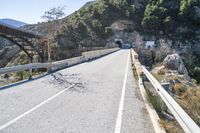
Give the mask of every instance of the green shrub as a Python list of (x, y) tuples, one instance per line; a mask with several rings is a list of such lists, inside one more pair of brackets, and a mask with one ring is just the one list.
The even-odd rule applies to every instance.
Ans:
[(110, 27), (106, 27), (105, 29), (105, 33), (110, 35), (113, 34), (112, 28)]
[(93, 20), (92, 23), (92, 27), (95, 28), (102, 28), (102, 26), (103, 26), (99, 20)]
[(152, 29), (156, 30), (157, 28), (157, 30), (161, 28), (162, 26), (162, 21), (159, 17), (155, 16), (147, 16), (143, 18), (142, 25), (143, 27), (148, 29)]
[(180, 83), (176, 83), (172, 89), (174, 91), (172, 92), (178, 95), (181, 95), (187, 90), (185, 86), (184, 85)]
[(188, 8), (188, 0), (181, 0), (180, 7), (180, 13), (182, 16), (185, 12), (186, 14), (186, 12)]
[(163, 24), (164, 22), (164, 27), (166, 31), (170, 31), (174, 29), (173, 26), (174, 28), (174, 22), (171, 17), (172, 16), (169, 16), (165, 18)]
[(200, 82), (200, 67), (196, 66), (195, 66), (193, 71), (193, 75), (195, 79), (199, 82)]
[(167, 17), (167, 9), (165, 7), (161, 6), (162, 1), (152, 1), (148, 4), (147, 4), (144, 14), (143, 20), (142, 21), (142, 25), (144, 28), (158, 30), (162, 29), (164, 19)]
[(197, 6), (195, 7), (199, 7), (200, 5), (200, 1), (198, 0), (181, 0), (180, 3), (180, 12), (179, 14), (184, 18), (190, 21), (194, 24), (200, 24), (199, 16), (197, 14), (194, 7)]
[(16, 74), (18, 78), (18, 81), (26, 79), (29, 77), (29, 72), (27, 71), (19, 71), (21, 72), (17, 72)]
[(166, 111), (167, 109), (166, 105), (164, 103), (159, 96), (154, 94), (150, 91), (150, 87), (152, 87), (154, 87), (150, 85), (150, 86), (146, 83), (143, 85), (145, 85), (145, 89), (147, 93), (147, 96), (148, 100), (153, 106), (158, 114), (162, 116), (162, 111)]

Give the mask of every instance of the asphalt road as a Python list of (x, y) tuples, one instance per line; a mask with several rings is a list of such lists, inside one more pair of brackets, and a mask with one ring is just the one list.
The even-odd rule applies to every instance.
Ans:
[(134, 78), (132, 74), (129, 50), (121, 50), (93, 61), (88, 62), (65, 69), (39, 79), (15, 86), (0, 91), (0, 133), (153, 133), (153, 127), (144, 104), (140, 97), (141, 97)]

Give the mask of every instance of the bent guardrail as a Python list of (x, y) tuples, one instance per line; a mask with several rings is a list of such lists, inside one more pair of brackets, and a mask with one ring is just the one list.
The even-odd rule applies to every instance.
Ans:
[(103, 56), (108, 54), (119, 50), (119, 48), (112, 48), (110, 49), (101, 50), (86, 52), (82, 53), (82, 56), (72, 58), (64, 60), (54, 62), (50, 63), (34, 63), (22, 65), (12, 66), (13, 67), (0, 68), (0, 74), (4, 74), (9, 73), (23, 71), (31, 69), (35, 69), (46, 68), (48, 69), (49, 67), (53, 69), (51, 70), (63, 69), (61, 68), (67, 67), (81, 63), (82, 63), (89, 60)]
[(147, 69), (143, 66), (142, 65), (142, 70), (143, 72), (152, 84), (156, 90), (157, 92), (164, 102), (169, 109), (171, 111), (175, 118), (186, 133), (200, 133), (200, 129), (199, 127), (190, 117), (179, 105), (168, 93), (160, 84)]

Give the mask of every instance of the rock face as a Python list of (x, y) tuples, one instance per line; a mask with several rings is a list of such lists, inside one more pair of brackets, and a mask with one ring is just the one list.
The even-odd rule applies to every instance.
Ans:
[(173, 70), (178, 70), (176, 71), (180, 74), (188, 74), (188, 72), (185, 66), (181, 57), (177, 54), (171, 54), (173, 55), (169, 55), (164, 59), (163, 64), (165, 68)]

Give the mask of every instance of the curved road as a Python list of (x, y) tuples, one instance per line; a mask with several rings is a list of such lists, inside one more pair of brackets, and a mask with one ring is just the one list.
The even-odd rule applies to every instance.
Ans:
[(143, 102), (140, 97), (141, 97), (134, 78), (132, 74), (129, 50), (121, 50), (93, 61), (88, 62), (65, 69), (35, 80), (8, 88), (0, 91), (0, 133), (153, 133), (153, 127)]

